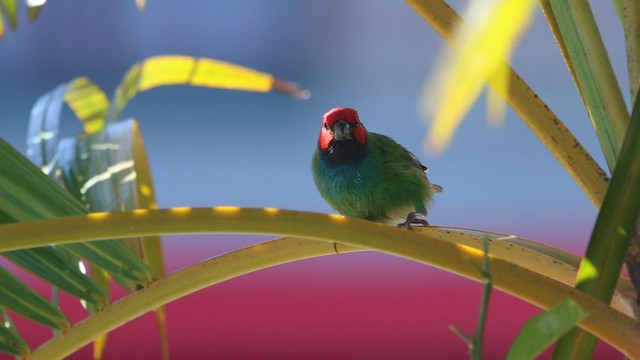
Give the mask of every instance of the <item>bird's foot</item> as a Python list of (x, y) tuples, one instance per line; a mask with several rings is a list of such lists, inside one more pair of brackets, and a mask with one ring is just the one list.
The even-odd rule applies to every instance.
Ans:
[(407, 217), (405, 222), (401, 223), (400, 223), (396, 226), (406, 228), (407, 230), (411, 230), (412, 225), (426, 226), (424, 227), (429, 226), (429, 225), (428, 221), (423, 218), (426, 217), (427, 213), (425, 212), (410, 212)]

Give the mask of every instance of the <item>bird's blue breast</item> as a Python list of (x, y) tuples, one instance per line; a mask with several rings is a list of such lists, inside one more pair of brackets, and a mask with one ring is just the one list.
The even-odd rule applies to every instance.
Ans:
[(347, 164), (328, 164), (320, 159), (319, 156), (315, 156), (313, 162), (313, 171), (314, 179), (319, 190), (324, 199), (335, 209), (339, 212), (347, 216), (372, 219), (378, 215), (371, 212), (376, 208), (366, 200), (372, 198), (379, 187), (380, 178), (378, 169), (369, 161), (367, 157), (361, 160)]

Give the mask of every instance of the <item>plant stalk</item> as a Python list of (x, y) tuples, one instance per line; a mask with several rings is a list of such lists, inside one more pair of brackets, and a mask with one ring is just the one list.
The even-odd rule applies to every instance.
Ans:
[[(640, 160), (640, 102), (640, 96), (635, 101), (629, 129), (625, 138), (615, 170), (607, 193), (595, 224), (585, 257), (581, 264), (578, 274), (576, 289), (590, 295), (606, 304), (610, 302), (629, 247), (630, 241), (636, 230), (636, 224), (640, 210)], [(562, 359), (589, 359), (595, 347), (597, 339), (584, 331), (576, 329), (560, 339), (553, 358)]]
[(622, 20), (625, 36), (625, 40), (627, 59), (627, 64), (631, 99), (635, 99), (637, 96), (638, 90), (640, 86), (640, 2), (633, 0), (624, 0), (622, 3)]
[[(4, 247), (15, 247), (59, 243), (162, 234), (191, 233), (252, 233), (302, 236), (325, 246), (324, 252), (334, 253), (333, 242), (380, 251), (442, 268), (476, 280), (482, 277), (468, 261), (482, 262), (483, 253), (478, 249), (429, 236), (430, 229), (418, 233), (357, 219), (351, 219), (339, 216), (270, 209), (250, 209), (222, 207), (205, 209), (180, 208), (165, 210), (142, 210), (118, 213), (95, 213), (82, 216), (0, 225), (0, 238)], [(88, 324), (51, 341), (39, 354), (66, 354), (96, 336), (161, 305), (216, 282), (256, 270), (259, 264), (263, 268), (305, 257), (306, 246), (315, 242), (300, 240), (299, 245), (303, 248), (286, 246), (280, 252), (270, 253), (270, 246), (259, 244), (241, 253), (244, 260), (227, 255), (223, 257), (229, 263), (215, 265), (202, 273), (181, 271), (154, 282), (146, 288), (115, 304), (82, 324)], [(582, 293), (567, 285), (502, 259), (489, 255), (494, 286), (544, 308), (550, 308), (569, 296), (591, 315), (579, 324), (628, 355), (640, 353), (640, 333), (633, 319)], [(193, 269), (200, 269), (199, 265), (194, 265)]]
[(612, 66), (589, 4), (587, 0), (539, 0), (546, 16), (590, 117), (599, 140), (610, 171), (614, 169), (620, 148), (626, 132), (629, 121), (629, 113), (625, 103)]
[(483, 251), (482, 268), (479, 269), (482, 276), (483, 288), (479, 317), (473, 340), (472, 352), (471, 357), (474, 359), (481, 360), (483, 357), (483, 351), (484, 337), (490, 299), (493, 287), (492, 276), (490, 271), (489, 258), (489, 242), (487, 238), (483, 238), (482, 243)]

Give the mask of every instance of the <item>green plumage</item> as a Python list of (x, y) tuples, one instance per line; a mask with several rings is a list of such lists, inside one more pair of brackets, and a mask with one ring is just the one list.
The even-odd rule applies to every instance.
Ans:
[(354, 161), (341, 163), (331, 163), (323, 159), (322, 149), (318, 148), (313, 156), (312, 169), (316, 185), (323, 198), (337, 211), (346, 216), (388, 223), (405, 220), (410, 212), (426, 214), (426, 206), (431, 200), (433, 193), (441, 191), (439, 186), (430, 184), (426, 177), (426, 168), (422, 166), (415, 156), (389, 137), (373, 133), (366, 133), (365, 153), (363, 157)]

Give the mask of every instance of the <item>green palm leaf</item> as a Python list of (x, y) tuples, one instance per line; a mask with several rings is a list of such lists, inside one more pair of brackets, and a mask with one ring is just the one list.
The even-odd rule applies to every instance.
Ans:
[(56, 329), (65, 329), (70, 327), (70, 323), (63, 313), (49, 302), (2, 267), (0, 267), (0, 305), (9, 309), (29, 319)]
[(569, 65), (569, 69), (587, 109), (597, 135), (610, 170), (613, 171), (629, 120), (629, 113), (624, 100), (589, 4), (584, 1), (564, 1), (546, 0), (541, 3), (549, 22), (554, 25), (554, 33), (566, 60)]
[[(0, 138), (0, 211), (18, 221), (84, 214), (86, 210), (73, 197), (45, 175), (7, 143)], [(128, 278), (142, 285), (152, 278), (150, 271), (145, 263), (136, 258), (120, 243), (107, 241), (100, 242), (75, 244), (63, 247), (84, 258), (103, 267), (111, 273)]]
[(0, 352), (4, 352), (21, 357), (25, 357), (30, 353), (30, 349), (24, 340), (19, 335), (11, 319), (2, 306), (0, 308), (0, 320), (2, 320), (2, 325), (0, 325)]
[(60, 253), (59, 249), (51, 247), (44, 247), (27, 250), (13, 251), (3, 253), (2, 255), (13, 262), (43, 279), (77, 297), (85, 300), (100, 307), (104, 306), (108, 301), (106, 294), (92, 281), (78, 269), (77, 262), (75, 266), (69, 262), (67, 257)]

